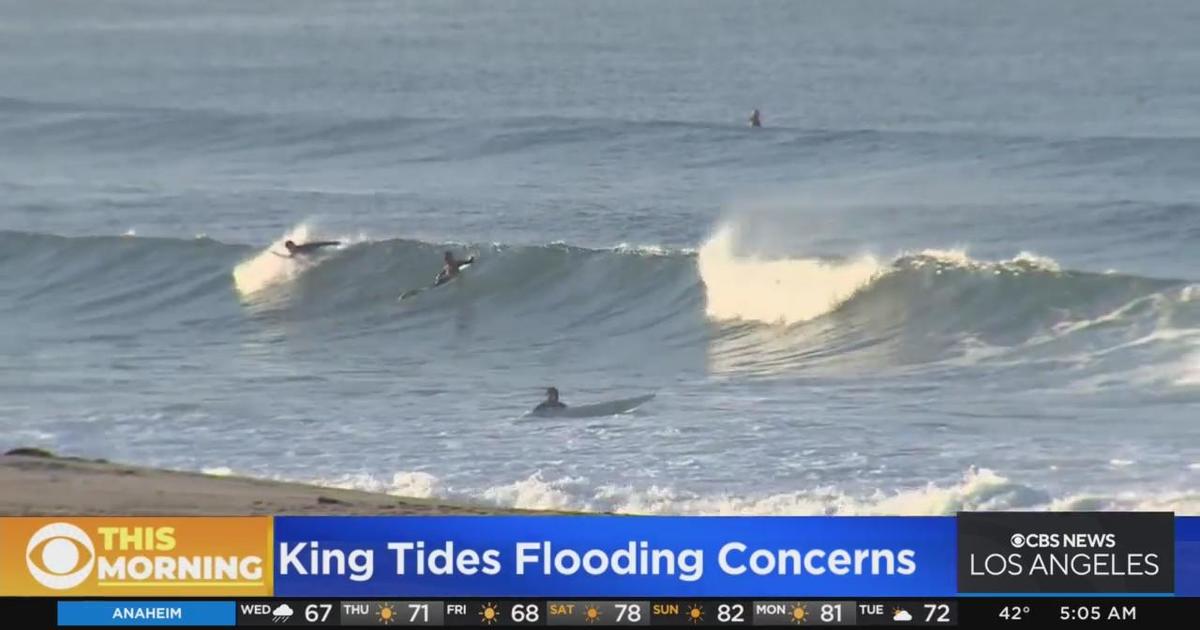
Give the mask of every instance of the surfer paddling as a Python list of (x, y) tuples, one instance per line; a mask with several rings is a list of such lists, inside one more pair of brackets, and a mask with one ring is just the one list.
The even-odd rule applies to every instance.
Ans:
[(462, 266), (474, 263), (474, 255), (464, 260), (459, 260), (455, 258), (453, 252), (447, 251), (444, 254), (444, 264), (442, 269), (435, 278), (434, 286), (440, 285), (453, 279), (459, 275)]
[(534, 411), (536, 412), (554, 409), (562, 409), (568, 407), (559, 400), (559, 393), (556, 387), (549, 387), (546, 392), (547, 399), (535, 407)]
[(287, 240), (284, 244), (285, 249), (289, 252), (288, 256), (278, 255), (286, 258), (301, 255), (309, 255), (322, 248), (327, 247), (340, 245), (340, 241), (319, 241), (300, 244), (297, 244), (291, 240)]

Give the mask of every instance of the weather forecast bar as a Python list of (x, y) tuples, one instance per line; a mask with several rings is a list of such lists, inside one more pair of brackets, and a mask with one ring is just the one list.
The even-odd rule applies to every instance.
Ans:
[(950, 600), (871, 600), (867, 601), (790, 599), (761, 601), (737, 599), (636, 600), (588, 599), (571, 600), (454, 599), (450, 600), (270, 600), (237, 602), (237, 626), (418, 626), (491, 627), (549, 626), (564, 627), (660, 626), (690, 627), (709, 626), (851, 626), (864, 625), (957, 626), (957, 602)]
[(1200, 598), (1075, 598), (971, 597), (938, 599), (728, 599), (706, 598), (684, 599), (486, 599), (284, 599), (268, 598), (232, 601), (202, 600), (54, 600), (31, 598), (11, 598), (0, 600), (11, 619), (50, 621), (56, 613), (59, 627), (142, 626), (264, 627), (303, 626), (340, 627), (618, 627), (622, 626), (711, 627), (718, 626), (767, 627), (899, 627), (1036, 628), (1070, 625), (1082, 627), (1160, 628), (1172, 626), (1175, 620), (1200, 618)]

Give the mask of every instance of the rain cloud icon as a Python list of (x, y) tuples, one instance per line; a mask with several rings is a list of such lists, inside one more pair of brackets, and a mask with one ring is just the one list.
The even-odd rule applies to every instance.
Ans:
[(272, 622), (284, 622), (294, 614), (294, 610), (290, 606), (285, 603), (278, 606), (272, 612)]

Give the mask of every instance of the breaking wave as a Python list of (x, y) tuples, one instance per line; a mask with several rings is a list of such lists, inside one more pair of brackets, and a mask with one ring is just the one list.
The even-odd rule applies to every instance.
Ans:
[[(496, 338), (516, 342), (555, 332), (596, 339), (624, 338), (669, 349), (704, 348), (712, 370), (862, 367), (976, 359), (1017, 361), (1081, 355), (1119, 359), (1124, 351), (1157, 351), (1133, 362), (1182, 387), (1197, 383), (1196, 352), (1200, 345), (1200, 304), (1193, 284), (1178, 280), (1064, 270), (1051, 259), (1023, 253), (1004, 261), (978, 261), (959, 251), (927, 250), (885, 259), (762, 258), (738, 253), (730, 233), (723, 229), (696, 251), (621, 244), (609, 249), (588, 249), (563, 244), (454, 246), (401, 239), (372, 240), (326, 233), (301, 224), (267, 247), (221, 243), (207, 238), (67, 237), (0, 231), (0, 260), (10, 272), (0, 278), (0, 289), (13, 297), (7, 308), (28, 316), (106, 322), (117, 328), (131, 317), (161, 325), (227, 325), (244, 306), (265, 303), (295, 324), (313, 320), (336, 321), (340, 334), (370, 337), (378, 332), (393, 333), (400, 320), (406, 330), (419, 330), (466, 306), (488, 312)], [(480, 260), (454, 289), (427, 292), (398, 306), (395, 299), (406, 289), (427, 286), (440, 265), (441, 251), (449, 247)], [(274, 254), (286, 238), (300, 241), (315, 238), (343, 239), (344, 245), (305, 261)]]

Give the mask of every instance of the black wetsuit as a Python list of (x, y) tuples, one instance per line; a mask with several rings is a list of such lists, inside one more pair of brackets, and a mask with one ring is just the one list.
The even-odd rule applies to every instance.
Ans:
[(434, 287), (440, 285), (452, 279), (458, 275), (461, 266), (473, 263), (474, 257), (473, 256), (465, 260), (455, 261), (452, 263), (446, 263), (435, 279)]
[(326, 247), (339, 245), (340, 241), (317, 241), (296, 245), (290, 250), (293, 255), (298, 254), (309, 254), (321, 248)]
[(314, 253), (321, 248), (339, 245), (341, 241), (316, 241), (292, 246), (287, 255), (280, 254), (276, 253), (276, 255), (287, 258), (293, 257), (299, 255), (309, 255)]
[(550, 401), (548, 400), (541, 403), (535, 407), (534, 411), (543, 411), (553, 409), (563, 409), (568, 406), (560, 401)]

